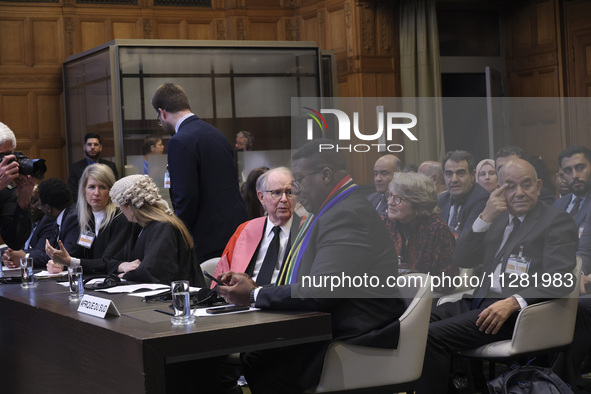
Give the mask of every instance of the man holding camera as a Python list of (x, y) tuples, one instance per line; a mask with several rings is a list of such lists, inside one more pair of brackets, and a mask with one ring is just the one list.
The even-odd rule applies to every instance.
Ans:
[(19, 249), (24, 245), (31, 231), (31, 223), (28, 209), (30, 204), (32, 194), (35, 183), (35, 179), (29, 175), (21, 175), (19, 162), (15, 161), (14, 150), (16, 147), (16, 139), (14, 134), (5, 124), (0, 122), (0, 234), (3, 240), (10, 248)]

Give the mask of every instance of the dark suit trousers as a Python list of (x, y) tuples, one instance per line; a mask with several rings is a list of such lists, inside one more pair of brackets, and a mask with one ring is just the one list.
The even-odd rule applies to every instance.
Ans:
[(581, 377), (580, 369), (585, 357), (591, 354), (591, 295), (584, 295), (579, 298), (573, 341), (567, 352), (560, 353), (552, 369), (567, 383), (573, 387), (573, 391), (578, 392), (574, 389), (583, 384)]
[(479, 308), (471, 310), (471, 297), (451, 303), (446, 303), (433, 308), (430, 325), (422, 375), (418, 382), (416, 393), (421, 394), (447, 393), (449, 375), (450, 377), (453, 355), (458, 351), (476, 348), (488, 343), (511, 338), (517, 313), (513, 314), (505, 323), (496, 335), (482, 333), (475, 324), (481, 311), (498, 300), (496, 299), (485, 299)]
[(244, 375), (253, 394), (293, 394), (300, 393), (318, 383), (321, 373), (328, 342), (324, 341), (260, 351), (255, 351), (242, 354), (241, 358)]

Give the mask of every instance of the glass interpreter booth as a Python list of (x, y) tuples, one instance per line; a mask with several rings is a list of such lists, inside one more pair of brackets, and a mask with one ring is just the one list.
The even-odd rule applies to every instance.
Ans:
[(144, 173), (145, 163), (149, 175), (162, 188), (167, 160), (166, 155), (144, 155), (142, 148), (145, 137), (161, 136), (165, 147), (169, 137), (157, 123), (157, 114), (150, 103), (156, 87), (166, 82), (172, 82), (183, 87), (188, 96), (192, 112), (220, 130), (233, 146), (237, 132), (244, 130), (249, 131), (254, 138), (252, 151), (236, 152), (239, 174), (242, 181), (251, 169), (261, 166), (290, 165), (290, 101), (292, 97), (315, 97), (336, 95), (336, 67), (333, 52), (322, 51), (312, 42), (199, 41), (185, 40), (116, 40), (68, 58), (63, 65), (63, 72), (68, 150), (68, 160), (70, 164), (83, 158), (83, 135), (93, 131), (101, 136), (103, 145), (102, 158), (114, 161), (121, 176)]

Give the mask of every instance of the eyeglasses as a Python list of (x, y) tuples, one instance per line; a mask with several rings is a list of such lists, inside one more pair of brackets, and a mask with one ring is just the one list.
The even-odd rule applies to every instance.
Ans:
[(294, 179), (291, 183), (292, 188), (297, 190), (301, 190), (301, 183), (304, 179), (305, 178), (309, 176), (317, 173), (325, 169), (323, 168), (322, 168), (315, 171), (309, 173), (303, 176), (298, 179)]
[(289, 200), (293, 197), (291, 189), (278, 189), (276, 190), (265, 190), (265, 192), (268, 192), (274, 200), (278, 200), (282, 198), (282, 197), (284, 193)]
[(162, 124), (161, 115), (159, 110), (157, 110), (157, 122), (158, 126), (162, 126)]
[(403, 197), (395, 195), (391, 195), (391, 193), (387, 198), (388, 200), (392, 199), (394, 203), (394, 205), (398, 205), (402, 203), (404, 201), (406, 201), (407, 200)]

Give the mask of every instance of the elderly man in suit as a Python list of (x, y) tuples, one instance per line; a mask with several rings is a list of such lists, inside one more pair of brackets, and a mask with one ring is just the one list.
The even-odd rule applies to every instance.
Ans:
[(170, 177), (170, 194), (175, 214), (184, 222), (193, 237), (195, 244), (195, 251), (199, 262), (221, 255), (226, 244), (238, 226), (248, 219), (245, 205), (240, 194), (233, 149), (221, 132), (192, 113), (186, 93), (180, 86), (170, 83), (166, 83), (158, 87), (152, 98), (152, 106), (156, 110), (158, 122), (172, 137), (167, 144), (168, 156), (168, 166)]
[(299, 217), (293, 217), (294, 201), (292, 205), (293, 194), (291, 185), (292, 179), (291, 171), (283, 166), (267, 171), (257, 179), (257, 195), (268, 216), (256, 218), (240, 225), (230, 240), (224, 251), (215, 271), (216, 277), (224, 272), (230, 271), (247, 273), (255, 280), (258, 285), (267, 285), (276, 281), (283, 263), (289, 252), (290, 247), (299, 229)]
[(69, 169), (68, 185), (71, 191), (73, 201), (76, 202), (78, 195), (78, 186), (82, 175), (86, 167), (92, 164), (98, 163), (108, 165), (114, 173), (116, 179), (118, 178), (118, 174), (115, 163), (104, 159), (100, 158), (100, 154), (103, 148), (100, 135), (93, 133), (87, 133), (84, 138), (84, 153), (85, 157), (81, 160), (71, 165)]
[(571, 192), (555, 201), (553, 205), (569, 213), (573, 218), (579, 230), (579, 237), (583, 231), (583, 224), (591, 205), (591, 150), (583, 146), (573, 146), (567, 148), (561, 152), (558, 158), (558, 163), (561, 170)]
[[(456, 302), (443, 304), (433, 309), (423, 372), (417, 388), (417, 393), (446, 393), (452, 355), (459, 350), (475, 348), (488, 343), (511, 338), (514, 325), (519, 310), (528, 305), (567, 294), (577, 281), (567, 281), (575, 265), (575, 254), (578, 242), (576, 228), (572, 219), (567, 213), (538, 200), (542, 183), (529, 163), (521, 159), (515, 159), (505, 164), (499, 174), (502, 186), (492, 192), (484, 210), (475, 222), (467, 235), (459, 239), (455, 250), (454, 263), (462, 267), (470, 267), (482, 263), (485, 270), (484, 281), (476, 289), (472, 299), (466, 298)], [(531, 281), (509, 284), (511, 279), (525, 273), (531, 277), (548, 273), (561, 276), (563, 281), (555, 287), (537, 286)]]
[(438, 206), (441, 210), (440, 215), (448, 224), (451, 230), (457, 238), (466, 235), (469, 231), (474, 221), (483, 210), (489, 195), (487, 191), (475, 181), (475, 161), (473, 156), (469, 152), (458, 150), (448, 152), (442, 161), (442, 166), (446, 185), (448, 190), (439, 195)]
[[(395, 250), (387, 232), (374, 208), (357, 191), (357, 187), (347, 172), (344, 158), (340, 152), (319, 152), (320, 144), (335, 141), (315, 140), (307, 143), (293, 155), (293, 178), (292, 187), (300, 202), (311, 214), (302, 226), (288, 259), (283, 266), (276, 286), (260, 287), (245, 274), (229, 272), (219, 277), (228, 286), (218, 286), (218, 292), (230, 302), (240, 305), (251, 305), (268, 310), (314, 310), (331, 312), (333, 339), (341, 339), (357, 345), (393, 348), (397, 346), (399, 330), (398, 319), (406, 308), (400, 298), (380, 298), (385, 289), (368, 287), (335, 289), (335, 293), (329, 294), (330, 289), (305, 287), (304, 277), (322, 278), (328, 276), (396, 275)], [(318, 382), (328, 342), (319, 342), (305, 345), (285, 347), (281, 349), (246, 353), (243, 359), (244, 372), (250, 387), (257, 393), (299, 393)], [(395, 289), (389, 288), (389, 294), (397, 295)]]
[(394, 172), (398, 172), (402, 171), (402, 163), (397, 156), (390, 154), (386, 154), (377, 159), (374, 165), (374, 183), (376, 192), (371, 194), (367, 197), (372, 205), (381, 216), (387, 214), (388, 202), (387, 204), (389, 185), (393, 178)]

